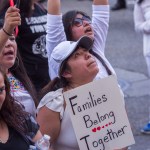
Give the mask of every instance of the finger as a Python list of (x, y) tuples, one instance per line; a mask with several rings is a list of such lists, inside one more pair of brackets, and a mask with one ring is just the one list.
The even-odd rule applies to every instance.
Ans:
[(9, 18), (8, 20), (8, 17), (5, 21), (5, 26), (7, 26), (7, 28), (12, 29), (10, 28), (15, 28), (16, 26), (21, 25), (21, 18), (17, 17), (12, 17), (14, 18)]
[(8, 8), (6, 13), (19, 12), (20, 10), (14, 6), (12, 6)]
[(12, 18), (9, 20), (10, 24), (9, 22), (10, 25), (14, 23), (14, 22), (18, 22), (19, 26), (21, 22), (21, 19), (17, 17), (13, 17), (15, 18)]
[(5, 25), (5, 27), (7, 30), (8, 31), (11, 33), (14, 29), (15, 28), (20, 25), (21, 25), (21, 22), (19, 21), (14, 21), (12, 22), (11, 22), (9, 26), (7, 25)]
[(8, 13), (7, 12), (6, 17), (17, 17), (15, 16), (21, 17), (20, 14), (21, 13), (15, 12), (11, 12), (13, 13)]
[(15, 27), (22, 24), (21, 23), (20, 21), (14, 21), (13, 23), (12, 21), (12, 25), (11, 23), (12, 27), (16, 28)]

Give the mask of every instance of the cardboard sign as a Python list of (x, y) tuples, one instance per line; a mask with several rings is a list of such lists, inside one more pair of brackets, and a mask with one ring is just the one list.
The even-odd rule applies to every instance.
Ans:
[(64, 94), (65, 99), (67, 104), (67, 108), (69, 112), (79, 146), (80, 150), (110, 150), (122, 148), (131, 145), (135, 143), (131, 129), (125, 109), (125, 106), (123, 96), (122, 96), (115, 76), (112, 75), (108, 77), (85, 85), (66, 92)]

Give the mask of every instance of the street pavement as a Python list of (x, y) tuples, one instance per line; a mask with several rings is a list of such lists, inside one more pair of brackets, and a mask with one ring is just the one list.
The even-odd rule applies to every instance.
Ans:
[[(125, 96), (126, 109), (133, 132), (136, 143), (129, 148), (132, 150), (150, 150), (150, 135), (144, 135), (140, 133), (140, 129), (150, 120), (150, 78), (148, 78), (146, 64), (143, 56), (142, 43), (142, 35), (135, 33), (134, 29), (133, 14), (134, 0), (127, 0), (127, 9), (116, 11), (110, 12), (110, 26), (107, 40), (106, 45), (106, 56), (111, 63), (113, 67), (114, 67), (118, 77), (118, 80), (124, 92)], [(92, 2), (89, 0), (77, 1), (79, 0), (62, 0), (62, 11), (63, 13), (69, 10), (74, 9), (78, 9), (87, 12), (90, 16), (91, 12), (91, 6)], [(116, 1), (114, 0), (110, 0), (111, 7)]]

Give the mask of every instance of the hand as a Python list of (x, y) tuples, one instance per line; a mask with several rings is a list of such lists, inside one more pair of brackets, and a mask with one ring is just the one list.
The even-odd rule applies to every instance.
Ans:
[(6, 12), (5, 15), (4, 25), (3, 26), (4, 30), (10, 34), (13, 34), (14, 33), (14, 29), (19, 25), (21, 25), (21, 19), (19, 11), (19, 9), (14, 6), (15, 7), (9, 7)]

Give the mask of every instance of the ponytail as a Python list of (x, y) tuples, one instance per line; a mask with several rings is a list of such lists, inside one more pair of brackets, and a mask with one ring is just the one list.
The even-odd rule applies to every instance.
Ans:
[(63, 87), (63, 84), (60, 78), (58, 77), (55, 78), (51, 81), (43, 88), (42, 89), (39, 94), (39, 100), (41, 100), (48, 92), (52, 91), (56, 91), (58, 89)]
[[(46, 85), (39, 93), (39, 101), (49, 92), (58, 90), (59, 89), (65, 87), (69, 85), (69, 81), (65, 78), (62, 76), (58, 77), (55, 78)], [(60, 73), (61, 71), (60, 75), (61, 73), (62, 75), (65, 70), (69, 70), (70, 68), (68, 64), (67, 65), (67, 61), (69, 58), (65, 60), (63, 64)]]

